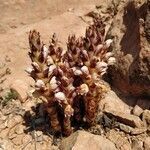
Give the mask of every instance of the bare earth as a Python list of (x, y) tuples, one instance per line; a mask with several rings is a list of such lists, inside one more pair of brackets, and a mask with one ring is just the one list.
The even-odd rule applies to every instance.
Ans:
[[(0, 97), (5, 96), (9, 90), (11, 85), (17, 80), (20, 80), (27, 85), (28, 99), (22, 104), (19, 99), (10, 101), (5, 107), (0, 106), (0, 150), (52, 150), (59, 149), (60, 141), (60, 137), (55, 139), (50, 131), (47, 131), (49, 128), (47, 119), (42, 109), (41, 100), (33, 98), (30, 92), (34, 83), (24, 70), (31, 64), (28, 54), (29, 49), (28, 38), (28, 34), (30, 30), (35, 29), (41, 33), (41, 38), (45, 44), (49, 43), (50, 38), (54, 32), (56, 33), (60, 41), (60, 45), (65, 49), (67, 38), (69, 34), (76, 34), (76, 36), (84, 35), (86, 27), (91, 23), (91, 18), (84, 15), (92, 11), (97, 11), (108, 17), (109, 15), (106, 10), (112, 4), (110, 0), (70, 0), (33, 0), (0, 0), (0, 8), (1, 12), (0, 19), (0, 81)], [(130, 134), (126, 135), (124, 132), (112, 129), (112, 131), (108, 124), (109, 131), (105, 134), (99, 126), (89, 130), (89, 132), (94, 133), (94, 130), (114, 143), (117, 149), (127, 150), (133, 147), (135, 150), (139, 148), (140, 150), (145, 149), (143, 145), (145, 138), (146, 140), (149, 136), (144, 129), (139, 131), (141, 133), (136, 135), (138, 136), (129, 137)], [(133, 111), (133, 107), (138, 103), (142, 105), (142, 110), (139, 108), (138, 112), (148, 109), (146, 105), (150, 106), (150, 101), (147, 102), (147, 99), (141, 102), (141, 99), (132, 99), (123, 98), (123, 101), (112, 91), (110, 91), (106, 98), (101, 102), (100, 107), (104, 107), (108, 109), (117, 109), (124, 113), (129, 115)], [(115, 141), (116, 136), (121, 142)], [(38, 108), (35, 108), (36, 104), (40, 104)], [(34, 107), (37, 112), (33, 111), (32, 107)], [(120, 144), (125, 139), (126, 143)], [(20, 88), (24, 88), (24, 85), (20, 85)], [(107, 119), (103, 122), (110, 122)], [(95, 8), (100, 5), (99, 9)], [(116, 3), (120, 1), (116, 0)]]

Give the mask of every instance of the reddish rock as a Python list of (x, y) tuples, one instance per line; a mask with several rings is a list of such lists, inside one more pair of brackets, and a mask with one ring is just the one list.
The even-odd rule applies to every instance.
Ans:
[(115, 146), (112, 142), (107, 139), (103, 137), (98, 135), (94, 135), (84, 131), (78, 131), (74, 133), (70, 136), (62, 141), (60, 145), (60, 150), (71, 150), (69, 149), (78, 150), (92, 150), (90, 149), (95, 150), (117, 150)]
[(145, 1), (141, 1), (141, 3), (137, 5), (138, 4), (134, 1), (129, 1), (131, 2), (125, 3), (119, 7), (118, 12), (113, 21), (113, 23), (112, 27), (110, 31), (110, 36), (114, 37), (114, 42), (113, 46), (114, 52), (116, 56), (117, 62), (115, 67), (110, 67), (108, 71), (108, 75), (111, 79), (110, 83), (111, 82), (113, 86), (119, 90), (125, 95), (141, 96), (142, 95), (150, 95), (150, 45), (147, 40), (144, 34), (144, 28), (142, 24), (140, 22), (140, 14), (144, 11), (142, 6), (144, 2)]
[(150, 41), (150, 1), (148, 0), (147, 0), (148, 4), (147, 3), (147, 7), (148, 5), (147, 10), (145, 22), (145, 32), (148, 40)]
[(28, 86), (24, 81), (20, 80), (15, 80), (10, 86), (11, 90), (16, 92), (18, 95), (18, 97), (21, 102), (25, 102), (27, 100), (28, 94), (27, 96)]

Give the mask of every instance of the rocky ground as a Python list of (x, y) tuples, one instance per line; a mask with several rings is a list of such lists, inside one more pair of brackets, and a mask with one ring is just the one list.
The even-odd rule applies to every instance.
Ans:
[[(91, 150), (108, 149), (113, 150), (117, 149), (124, 150), (150, 150), (150, 99), (149, 95), (150, 83), (149, 77), (150, 73), (150, 46), (146, 38), (144, 30), (144, 19), (146, 6), (143, 0), (138, 0), (134, 3), (123, 0), (101, 0), (89, 1), (81, 0), (80, 4), (75, 0), (69, 2), (66, 0), (56, 2), (43, 0), (42, 2), (38, 0), (35, 2), (27, 0), (9, 0), (7, 1), (1, 0), (0, 7), (4, 14), (0, 16), (0, 68), (0, 150), (33, 150), (54, 150), (60, 149), (63, 150), (68, 150), (72, 149), (77, 150)], [(58, 36), (60, 40), (60, 44), (65, 48), (67, 36), (74, 33), (78, 36), (83, 35), (87, 26), (91, 23), (91, 18), (86, 15), (93, 11), (99, 13), (106, 18), (108, 36), (113, 38), (114, 42), (112, 47), (117, 59), (117, 63), (115, 68), (110, 68), (106, 78), (112, 87), (101, 101), (99, 105), (99, 113), (97, 119), (97, 125), (88, 129), (82, 126), (70, 136), (66, 138), (59, 135), (54, 135), (49, 126), (49, 120), (43, 108), (41, 97), (36, 98), (32, 95), (33, 89), (33, 80), (25, 74), (25, 69), (31, 64), (28, 55), (28, 34), (30, 30), (35, 29), (41, 33), (42, 40), (48, 43), (51, 35), (55, 32)]]

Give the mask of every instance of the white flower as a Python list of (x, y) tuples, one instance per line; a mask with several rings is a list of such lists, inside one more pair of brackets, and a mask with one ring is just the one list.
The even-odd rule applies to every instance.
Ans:
[(83, 66), (81, 69), (82, 72), (86, 74), (89, 74), (89, 71), (87, 66)]
[(106, 72), (108, 68), (108, 64), (104, 62), (98, 62), (96, 66), (97, 70), (100, 72), (101, 76), (106, 73)]
[(110, 47), (110, 46), (113, 41), (112, 39), (109, 39), (105, 41), (105, 43), (107, 48)]
[(50, 81), (50, 84), (54, 84), (57, 83), (56, 77), (54, 76), (53, 76)]
[(95, 54), (97, 55), (101, 50), (103, 48), (103, 44), (98, 44), (100, 45), (97, 45)]
[(48, 51), (49, 52), (47, 47), (44, 45), (43, 48), (43, 55), (44, 59), (46, 59), (48, 55)]
[(99, 50), (103, 48), (103, 44), (98, 44), (100, 45), (97, 45), (96, 49), (97, 47), (97, 50)]
[(107, 60), (114, 55), (113, 54), (112, 52), (107, 52), (105, 55), (106, 60)]
[(56, 65), (53, 65), (49, 66), (49, 72), (48, 70), (49, 77), (51, 75), (56, 67)]
[(83, 72), (75, 67), (72, 68), (72, 69), (75, 75), (81, 75), (82, 73)]
[(64, 111), (65, 115), (65, 117), (67, 117), (70, 116), (68, 117), (72, 116), (74, 111), (72, 107), (70, 106), (72, 105), (67, 105)]
[(108, 65), (114, 65), (116, 63), (116, 59), (114, 57), (110, 57), (108, 60)]
[(37, 69), (39, 72), (40, 70), (40, 65), (39, 67), (38, 63), (34, 62), (32, 62), (33, 67)]
[(35, 84), (36, 91), (37, 90), (38, 90), (45, 87), (45, 83), (41, 80), (37, 80)]
[(75, 89), (75, 87), (71, 84), (69, 84), (67, 88), (71, 91), (74, 91)]
[(101, 76), (105, 74), (107, 70), (107, 68), (103, 68), (101, 71)]
[(54, 90), (58, 87), (56, 77), (55, 76), (51, 78), (53, 79), (50, 80), (50, 87), (53, 91)]
[(48, 66), (54, 64), (54, 62), (51, 56), (48, 56), (47, 59), (47, 64)]
[(87, 84), (82, 84), (81, 86), (80, 84), (79, 90), (79, 94), (83, 95), (88, 93), (89, 92), (89, 88)]
[(73, 73), (76, 69), (76, 67), (72, 67), (72, 68)]
[(82, 52), (85, 58), (88, 58), (88, 55), (87, 50), (82, 50)]
[(66, 100), (66, 97), (64, 93), (62, 92), (57, 92), (59, 93), (55, 93), (55, 98), (62, 101)]
[(101, 70), (105, 68), (107, 68), (107, 63), (103, 62), (97, 62), (96, 67), (96, 69)]

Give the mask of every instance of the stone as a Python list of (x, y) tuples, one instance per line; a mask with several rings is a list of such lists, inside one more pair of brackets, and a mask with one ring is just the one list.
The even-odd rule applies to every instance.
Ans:
[(6, 128), (6, 127), (5, 123), (1, 123), (3, 124), (0, 124), (0, 132)]
[(110, 90), (105, 94), (105, 95), (103, 99), (100, 101), (99, 106), (99, 107), (101, 110), (109, 108), (108, 109), (114, 110), (118, 110), (126, 113), (130, 113), (131, 110), (130, 109), (129, 105), (120, 98), (117, 95), (114, 91)]
[[(137, 4), (136, 1), (122, 2), (121, 3), (118, 8), (118, 12), (116, 16), (113, 18), (113, 22), (110, 30), (108, 34), (111, 37), (113, 37), (113, 41), (112, 45), (113, 51), (116, 57), (116, 65), (109, 68), (108, 71), (108, 78), (109, 78), (112, 85), (114, 87), (123, 94), (127, 96), (138, 96), (145, 95), (149, 96), (150, 94), (150, 50), (150, 45), (146, 38), (144, 34), (144, 26), (138, 22), (141, 17), (139, 14), (144, 11), (145, 8), (143, 7), (145, 0), (144, 0), (139, 4)], [(144, 19), (147, 16), (143, 16)]]
[(8, 116), (1, 115), (3, 116), (0, 115), (1, 120), (4, 121), (6, 120)]
[(39, 142), (43, 141), (43, 132), (41, 131), (36, 131), (36, 141)]
[(146, 1), (148, 2), (147, 6), (148, 4), (147, 10), (145, 22), (145, 32), (148, 40), (150, 41), (150, 1)]
[(149, 98), (139, 98), (136, 103), (136, 105), (140, 106), (143, 110), (148, 109), (149, 109), (150, 103), (150, 102)]
[(129, 134), (130, 133), (132, 132), (133, 128), (124, 124), (120, 123), (119, 126), (120, 130), (124, 131), (124, 132)]
[(25, 102), (27, 100), (28, 96), (27, 91), (28, 93), (28, 86), (24, 81), (20, 80), (15, 80), (10, 86), (11, 90), (16, 92), (20, 101), (23, 102)]
[(16, 126), (15, 131), (16, 134), (20, 134), (24, 133), (25, 126), (24, 126), (20, 124), (21, 125)]
[(57, 146), (52, 145), (51, 148), (51, 150), (59, 150)]
[(143, 121), (144, 119), (149, 126), (150, 124), (150, 110), (144, 110), (143, 114), (142, 118), (143, 116)]
[(28, 134), (24, 136), (22, 140), (22, 143), (28, 143), (32, 141), (32, 139), (31, 135), (28, 135)]
[(17, 126), (17, 124), (22, 122), (23, 120), (24, 119), (20, 116), (19, 115), (15, 116), (11, 118), (7, 121), (7, 127), (10, 128), (15, 127), (16, 124)]
[(131, 133), (129, 134), (134, 135), (138, 135), (143, 133), (147, 131), (147, 128), (145, 127), (141, 127), (143, 128), (136, 128), (132, 129)]
[(60, 150), (71, 150), (69, 149), (78, 150), (92, 150), (90, 149), (95, 150), (117, 150), (115, 146), (112, 142), (105, 138), (101, 136), (91, 134), (87, 132), (83, 131), (78, 131), (74, 133), (70, 136), (62, 140), (60, 144)]
[(104, 113), (107, 115), (109, 116), (107, 117), (113, 117), (117, 119), (117, 121), (129, 126), (134, 127), (142, 127), (143, 125), (143, 123), (139, 117), (129, 114), (117, 111), (116, 111), (109, 109), (104, 109)]
[(13, 143), (12, 143), (8, 140), (7, 139), (3, 139), (1, 140), (0, 138), (0, 150), (12, 150), (13, 148)]
[(134, 140), (132, 143), (132, 150), (143, 150), (143, 142), (142, 141)]
[(133, 108), (132, 112), (134, 115), (139, 116), (143, 113), (143, 109), (137, 105)]
[(35, 102), (32, 100), (28, 100), (24, 103), (23, 104), (23, 109), (26, 111), (32, 111), (32, 107), (35, 107)]
[(144, 142), (144, 150), (150, 150), (150, 137), (147, 137)]
[(8, 128), (5, 129), (0, 132), (0, 138), (4, 138), (8, 136), (9, 130)]
[(43, 132), (41, 131), (36, 131), (36, 135), (38, 136), (42, 136), (43, 134)]
[(14, 144), (18, 146), (22, 145), (22, 140), (24, 135), (22, 134), (17, 136), (11, 140)]
[(106, 137), (116, 145), (117, 149), (124, 150), (131, 150), (131, 146), (127, 138), (124, 134), (120, 133), (113, 129), (111, 130), (108, 132), (107, 131)]
[(13, 133), (11, 133), (9, 132), (8, 138), (11, 140), (17, 137), (17, 134)]
[(23, 150), (35, 150), (35, 144), (34, 144), (30, 142), (31, 143), (25, 143), (22, 147)]

